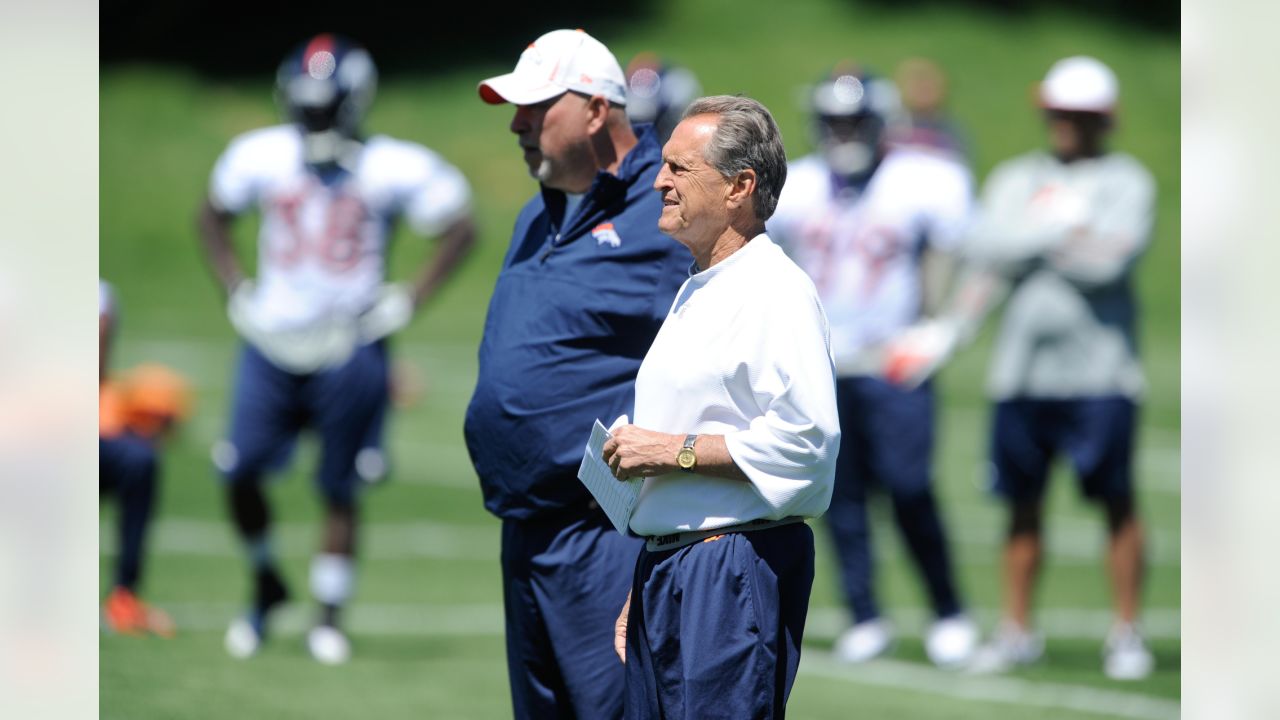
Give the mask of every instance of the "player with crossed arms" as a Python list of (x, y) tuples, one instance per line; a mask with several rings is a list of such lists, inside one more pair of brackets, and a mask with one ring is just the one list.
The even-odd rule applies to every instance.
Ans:
[[(353, 592), (358, 488), (386, 474), (380, 439), (389, 395), (387, 337), (408, 324), (414, 310), (433, 296), (474, 242), (469, 186), (461, 173), (438, 155), (419, 145), (380, 135), (364, 137), (359, 126), (375, 92), (376, 70), (369, 53), (342, 37), (326, 34), (311, 39), (285, 59), (277, 75), (277, 97), (289, 122), (239, 135), (217, 161), (199, 224), (208, 260), (229, 298), (229, 318), (243, 340), (228, 438), (215, 446), (214, 462), (225, 479), (231, 515), (250, 559), (255, 591), (248, 615), (232, 622), (225, 639), (233, 657), (253, 656), (265, 636), (267, 615), (289, 595), (279, 572), (271, 542), (271, 510), (261, 486), (265, 474), (286, 464), (299, 431), (309, 426), (320, 435), (322, 454), (316, 483), (325, 504), (324, 544), (311, 563), (310, 586), (322, 612), (306, 640), (316, 660), (333, 665), (349, 659), (350, 643), (339, 627), (339, 611)], [(441, 247), (410, 288), (385, 282), (388, 237), (395, 221), (402, 217), (418, 235), (441, 237)], [(258, 277), (246, 280), (234, 251), (230, 231), (234, 218), (256, 208), (260, 213)]]
[(1006, 308), (991, 362), (988, 390), (995, 404), (991, 441), (992, 487), (1008, 503), (1009, 519), (1003, 562), (1005, 587), (1003, 617), (993, 638), (973, 659), (974, 671), (999, 672), (1039, 660), (1045, 641), (1033, 628), (1031, 613), (1034, 587), (1042, 557), (1043, 498), (1052, 459), (1060, 454), (1070, 458), (1085, 497), (1097, 503), (1107, 520), (1109, 540), (1106, 557), (1114, 598), (1115, 619), (1103, 647), (1104, 671), (1112, 679), (1133, 680), (1149, 676), (1155, 662), (1137, 627), (1143, 571), (1143, 535), (1136, 508), (1132, 462), (1138, 403), (1146, 385), (1137, 351), (1132, 271), (1151, 238), (1156, 187), (1150, 174), (1135, 158), (1106, 148), (1119, 95), (1115, 73), (1095, 58), (1077, 56), (1055, 62), (1040, 87), (1040, 104), (1048, 130), (1049, 152), (1035, 150), (998, 165), (985, 183), (980, 212), (965, 246), (970, 265), (943, 314), (901, 335), (888, 353), (887, 373), (908, 387), (929, 376), (975, 333), (985, 314), (1007, 295)]

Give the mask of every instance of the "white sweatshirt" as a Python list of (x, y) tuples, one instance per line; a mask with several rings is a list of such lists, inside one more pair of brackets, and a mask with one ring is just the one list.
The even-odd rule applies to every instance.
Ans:
[(1133, 158), (1120, 152), (1065, 164), (1039, 150), (1006, 162), (994, 169), (984, 188), (981, 213), (965, 249), (971, 260), (995, 270), (1014, 282), (997, 340), (988, 379), (989, 394), (995, 399), (1099, 397), (1117, 395), (1138, 399), (1146, 387), (1137, 348), (1137, 309), (1131, 278), (1136, 262), (1151, 240), (1156, 188), (1149, 172)]
[(763, 233), (725, 260), (690, 277), (681, 288), (637, 375), (634, 424), (645, 429), (677, 434), (724, 434), (729, 453), (751, 482), (680, 472), (647, 478), (629, 527), (639, 535), (660, 535), (680, 531), (723, 527), (762, 518), (777, 519), (794, 515), (816, 518), (828, 509), (840, 437), (828, 322), (811, 279)]

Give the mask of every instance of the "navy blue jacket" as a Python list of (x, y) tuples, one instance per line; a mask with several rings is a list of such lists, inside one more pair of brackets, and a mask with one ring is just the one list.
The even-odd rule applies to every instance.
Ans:
[(660, 149), (651, 126), (637, 126), (638, 144), (623, 158), (617, 176), (600, 171), (572, 217), (564, 219), (565, 193), (545, 188), (522, 209), (490, 303), (479, 353), (479, 378), (465, 418), (465, 438), (489, 511), (505, 519), (528, 519), (564, 513), (586, 514), (590, 494), (575, 476), (595, 418), (608, 424), (623, 413), (633, 413), (635, 376), (693, 260), (688, 250), (656, 228), (663, 205), (652, 185), (661, 165)]

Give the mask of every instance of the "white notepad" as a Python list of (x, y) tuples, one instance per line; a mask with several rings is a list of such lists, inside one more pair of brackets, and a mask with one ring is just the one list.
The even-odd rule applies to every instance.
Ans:
[[(602, 447), (612, 435), (597, 418), (594, 424), (577, 476), (588, 489), (620, 533), (627, 534), (630, 518), (638, 500), (643, 483), (641, 477), (619, 482), (602, 458)], [(616, 427), (628, 423), (625, 414), (612, 425)]]

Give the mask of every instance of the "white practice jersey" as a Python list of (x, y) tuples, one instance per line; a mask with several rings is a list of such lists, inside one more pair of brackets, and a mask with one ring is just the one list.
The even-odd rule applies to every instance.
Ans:
[(973, 212), (973, 182), (967, 167), (950, 156), (922, 149), (907, 148), (890, 151), (860, 194), (855, 188), (842, 187), (820, 154), (809, 155), (791, 164), (775, 215), (768, 222), (769, 233), (813, 279), (831, 325), (832, 347), (838, 366), (852, 366), (860, 353), (891, 338), (920, 317), (923, 292), (920, 259), (926, 244), (947, 253), (956, 249)]
[(261, 213), (255, 316), (265, 330), (287, 330), (307, 327), (334, 314), (357, 315), (373, 305), (384, 278), (387, 240), (394, 221), (402, 215), (422, 235), (435, 235), (469, 212), (470, 188), (461, 172), (424, 146), (377, 135), (366, 141), (352, 172), (336, 171), (321, 177), (303, 163), (302, 135), (290, 124), (251, 131), (235, 138), (219, 159), (212, 173), (210, 195), (213, 206), (238, 215), (256, 206)]

